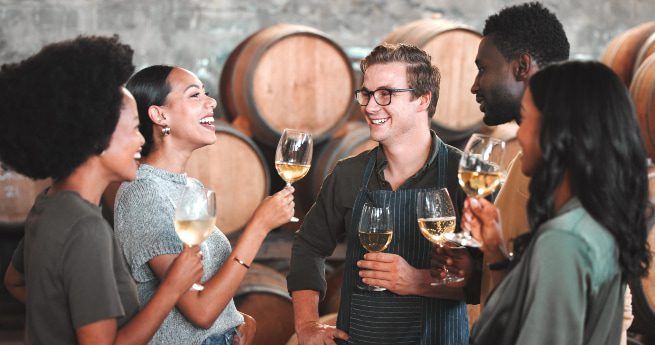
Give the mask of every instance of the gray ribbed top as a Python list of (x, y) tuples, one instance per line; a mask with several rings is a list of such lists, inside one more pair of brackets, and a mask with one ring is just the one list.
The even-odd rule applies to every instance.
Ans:
[[(175, 202), (179, 197), (187, 183), (201, 184), (200, 182), (183, 174), (176, 174), (144, 164), (140, 164), (135, 181), (121, 184), (116, 197), (114, 219), (115, 235), (133, 277), (137, 284), (139, 302), (142, 307), (149, 301), (157, 288), (159, 281), (146, 262), (158, 255), (181, 253), (182, 244), (175, 232), (174, 223)], [(243, 318), (231, 300), (210, 329), (206, 330), (192, 325), (176, 307), (167, 317), (149, 344), (201, 344), (203, 340), (213, 334), (221, 334), (243, 322)], [(212, 277), (222, 265), (231, 252), (231, 247), (225, 235), (216, 229), (200, 247), (203, 254), (203, 282)]]

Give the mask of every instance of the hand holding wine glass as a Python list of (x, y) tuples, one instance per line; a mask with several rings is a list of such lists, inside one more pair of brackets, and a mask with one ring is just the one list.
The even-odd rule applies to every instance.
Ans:
[[(501, 139), (479, 134), (473, 134), (468, 141), (460, 161), (458, 175), (460, 185), (469, 198), (478, 197), (486, 197), (495, 191), (500, 185), (503, 178), (503, 174), (501, 165), (505, 149), (505, 142)], [(461, 245), (473, 247), (480, 247), (480, 243), (471, 236), (470, 229), (464, 228), (462, 232), (453, 234), (448, 236), (448, 240), (455, 242)]]
[[(361, 245), (369, 252), (382, 252), (388, 247), (391, 242), (393, 235), (393, 222), (389, 206), (381, 207), (377, 207), (367, 202), (363, 207), (358, 228), (358, 235)], [(387, 288), (376, 286), (372, 286), (364, 284), (357, 284), (360, 289), (372, 291), (383, 291)]]
[[(417, 217), (420, 231), (422, 235), (432, 243), (444, 248), (448, 241), (444, 235), (454, 233), (456, 226), (456, 217), (455, 210), (448, 192), (447, 188), (442, 188), (437, 190), (421, 191), (418, 193), (417, 206)], [(445, 276), (432, 283), (433, 286), (441, 285), (463, 281), (465, 279), (449, 271), (445, 262), (442, 267)]]
[[(192, 246), (199, 245), (207, 239), (214, 229), (216, 216), (215, 192), (194, 184), (187, 184), (181, 196), (177, 201), (175, 213), (175, 229), (178, 236), (183, 243), (188, 246)], [(193, 283), (192, 290), (200, 291), (204, 289), (203, 285)]]
[[(282, 179), (290, 186), (295, 182), (303, 178), (310, 170), (313, 148), (313, 142), (311, 134), (291, 129), (285, 129), (280, 139), (276, 150), (275, 161), (276, 170)], [(293, 217), (289, 220), (292, 222), (299, 222), (298, 218)]]

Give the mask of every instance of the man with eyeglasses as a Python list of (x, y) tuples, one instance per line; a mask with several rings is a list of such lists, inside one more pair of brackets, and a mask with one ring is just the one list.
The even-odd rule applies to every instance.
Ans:
[[(442, 142), (430, 128), (430, 119), (435, 113), (439, 91), (440, 74), (425, 52), (413, 46), (384, 44), (375, 48), (360, 64), (364, 75), (362, 87), (354, 93), (356, 100), (362, 108), (369, 126), (371, 139), (380, 143), (376, 149), (340, 161), (325, 181), (315, 203), (307, 215), (294, 240), (288, 286), (293, 298), (296, 331), (301, 345), (346, 343), (355, 344), (468, 344), (468, 322), (465, 299), (476, 304), (479, 297), (479, 272), (471, 273), (475, 264), (465, 271), (467, 280), (458, 287), (431, 286), (430, 266), (431, 244), (420, 234), (416, 217), (416, 198), (419, 191), (447, 187), (457, 211), (461, 210), (464, 194), (458, 185), (457, 174), (460, 151)], [(325, 294), (324, 262), (342, 238), (347, 239), (347, 250), (337, 327), (318, 324), (318, 302)], [(357, 228), (364, 203), (390, 207), (393, 221), (393, 237), (388, 248), (382, 253), (367, 253), (359, 242)], [(385, 288), (386, 291), (371, 292), (358, 288), (363, 284)]]

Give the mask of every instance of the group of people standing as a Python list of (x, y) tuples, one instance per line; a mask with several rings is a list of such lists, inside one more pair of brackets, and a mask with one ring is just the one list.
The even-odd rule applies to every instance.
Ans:
[[(357, 97), (377, 148), (339, 162), (327, 179), (294, 240), (288, 283), (294, 306), (295, 326), (300, 344), (618, 344), (621, 336), (626, 281), (645, 274), (649, 266), (646, 221), (650, 214), (647, 193), (646, 156), (629, 94), (612, 70), (597, 62), (568, 61), (569, 43), (557, 17), (537, 2), (508, 7), (487, 19), (475, 63), (479, 69), (471, 89), (489, 126), (516, 120), (522, 153), (514, 159), (495, 204), (483, 198), (466, 198), (458, 184), (457, 172), (461, 151), (444, 143), (429, 127), (439, 98), (440, 72), (423, 50), (409, 45), (380, 45), (361, 61), (363, 81)], [(183, 173), (193, 150), (215, 143), (213, 112), (216, 105), (196, 75), (180, 67), (155, 65), (133, 74), (132, 49), (114, 37), (80, 37), (74, 40), (52, 44), (20, 63), (2, 66), (0, 79), (0, 160), (11, 168), (33, 178), (53, 177), (53, 185), (40, 194), (25, 223), (25, 238), (14, 253), (4, 284), (27, 308), (26, 339), (31, 344), (232, 344), (244, 341), (238, 327), (244, 322), (232, 299), (268, 232), (289, 221), (294, 209), (293, 188), (287, 187), (261, 202), (233, 249), (222, 232), (216, 231), (199, 247), (184, 247), (174, 231), (174, 203), (186, 185), (201, 183)], [(449, 249), (437, 251), (420, 235), (414, 210), (418, 192), (446, 187), (456, 207), (458, 227), (467, 227), (483, 245), (455, 257)], [(365, 202), (391, 206), (395, 240), (385, 253), (365, 253), (358, 241), (357, 224)], [(347, 252), (337, 327), (318, 324), (318, 303), (325, 291), (324, 263), (339, 241), (346, 239)], [(431, 259), (435, 255), (457, 267), (465, 282), (433, 287)], [(98, 204), (107, 184), (124, 181), (116, 195), (114, 230), (103, 220)], [(470, 335), (465, 303), (478, 304), (482, 295), (486, 305)], [(383, 292), (365, 292), (356, 287), (358, 281), (388, 289)], [(508, 256), (507, 241), (514, 238), (514, 256)], [(199, 280), (206, 287), (201, 292), (189, 288)]]

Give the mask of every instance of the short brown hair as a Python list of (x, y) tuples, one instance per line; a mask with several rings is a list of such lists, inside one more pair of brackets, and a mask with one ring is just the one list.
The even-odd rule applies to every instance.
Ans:
[(367, 68), (372, 65), (399, 62), (407, 64), (406, 74), (409, 87), (414, 89), (413, 94), (415, 97), (428, 93), (432, 94), (431, 100), (427, 110), (428, 117), (432, 118), (435, 112), (439, 95), (440, 80), (441, 76), (438, 68), (431, 63), (431, 57), (426, 52), (419, 48), (414, 46), (403, 44), (394, 44), (384, 43), (372, 49), (372, 52), (361, 61), (360, 66), (362, 73), (365, 73)]

